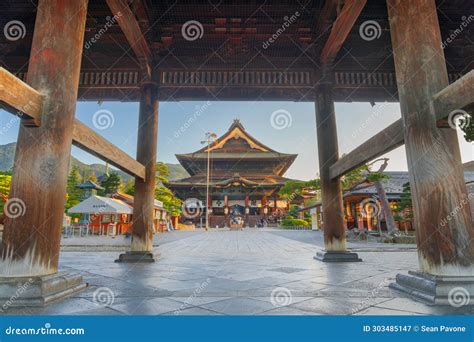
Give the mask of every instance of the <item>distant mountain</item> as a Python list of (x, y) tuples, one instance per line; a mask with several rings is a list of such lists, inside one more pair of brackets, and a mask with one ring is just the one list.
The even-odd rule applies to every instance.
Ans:
[[(71, 156), (70, 164), (70, 168), (75, 166), (78, 170), (82, 177), (88, 178), (93, 174), (95, 174), (97, 178), (105, 174), (105, 164), (86, 164)], [(4, 145), (0, 145), (0, 170), (6, 171), (12, 169), (13, 165), (16, 143), (11, 143)], [(170, 175), (168, 180), (176, 180), (190, 176), (180, 164), (167, 164)], [(112, 169), (119, 174), (123, 182), (133, 179), (133, 177), (120, 170)]]

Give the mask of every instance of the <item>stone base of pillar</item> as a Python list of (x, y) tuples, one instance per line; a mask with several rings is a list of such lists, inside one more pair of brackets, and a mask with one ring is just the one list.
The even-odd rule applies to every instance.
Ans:
[(408, 274), (397, 274), (395, 283), (391, 283), (389, 287), (396, 290), (401, 291), (420, 301), (433, 305), (450, 305), (454, 307), (459, 307), (469, 305), (474, 305), (474, 276), (441, 276), (415, 271), (409, 271)]
[(320, 250), (322, 251), (318, 251), (314, 257), (314, 259), (324, 262), (360, 262), (363, 260), (359, 258), (357, 253), (355, 253), (347, 251), (343, 252), (333, 251)]
[(114, 261), (116, 262), (123, 263), (151, 263), (155, 262), (155, 257), (152, 252), (136, 251), (127, 251), (127, 252), (120, 254), (118, 259)]
[(33, 307), (44, 306), (58, 300), (66, 298), (86, 288), (88, 284), (83, 282), (83, 278), (79, 273), (59, 272), (54, 274), (42, 276), (20, 277), (0, 277), (0, 308), (17, 307)]

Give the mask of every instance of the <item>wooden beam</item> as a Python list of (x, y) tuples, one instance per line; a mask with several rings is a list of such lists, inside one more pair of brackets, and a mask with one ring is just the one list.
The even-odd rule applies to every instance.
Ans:
[(471, 71), (433, 96), (433, 106), (437, 120), (443, 120), (447, 118), (451, 112), (462, 109), (467, 110), (471, 110), (471, 105), (474, 104), (474, 70)]
[(107, 162), (125, 172), (141, 179), (145, 179), (145, 167), (127, 154), (91, 129), (76, 119), (74, 123), (73, 136), (73, 145), (74, 145)]
[[(404, 144), (403, 124), (401, 119), (400, 119), (368, 140), (346, 155), (342, 157), (331, 166), (330, 171), (331, 178), (339, 177), (359, 166), (384, 154)], [(474, 71), (471, 71), (458, 80), (434, 95), (432, 99), (434, 109), (438, 125), (442, 125), (442, 127), (450, 127), (446, 124), (443, 124), (450, 113), (461, 108), (469, 112), (473, 110), (474, 98)]]
[[(44, 97), (37, 91), (0, 66), (0, 102), (13, 114), (21, 116), (24, 114), (28, 116), (27, 122), (33, 125), (39, 126)], [(145, 171), (144, 166), (137, 162), (127, 154), (89, 128), (79, 121), (75, 119), (73, 131), (73, 144), (102, 159), (122, 170), (134, 176), (145, 179)]]
[(320, 59), (323, 64), (330, 64), (334, 60), (353, 27), (362, 10), (368, 0), (346, 0), (341, 12), (336, 19), (332, 27), (329, 37), (324, 46)]
[(10, 112), (23, 118), (23, 124), (34, 126), (39, 126), (41, 121), (41, 112), (43, 100), (43, 96), (37, 91), (0, 66), (0, 103)]
[(404, 133), (402, 120), (400, 119), (395, 122), (377, 134), (360, 145), (348, 154), (342, 157), (330, 167), (330, 175), (332, 179), (339, 177), (356, 168), (400, 146), (404, 144)]
[(147, 43), (134, 14), (128, 5), (127, 1), (123, 0), (106, 0), (108, 5), (120, 26), (136, 56), (140, 59), (145, 59), (148, 63), (152, 60), (152, 55), (148, 43)]

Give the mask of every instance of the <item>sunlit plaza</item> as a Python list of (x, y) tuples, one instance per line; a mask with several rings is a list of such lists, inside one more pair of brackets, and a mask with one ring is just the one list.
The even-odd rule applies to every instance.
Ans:
[[(317, 248), (323, 247), (322, 232), (307, 230), (289, 230), (245, 228), (241, 231), (217, 230), (167, 233), (156, 238), (154, 252), (161, 255), (155, 264), (128, 264), (114, 263), (118, 251), (128, 243), (125, 239), (99, 239), (75, 238), (63, 241), (60, 265), (65, 271), (81, 273), (90, 287), (66, 300), (43, 308), (20, 307), (9, 309), (5, 314), (14, 315), (252, 315), (444, 315), (448, 314), (469, 315), (474, 313), (473, 309), (466, 306), (458, 308), (449, 305), (435, 307), (414, 301), (389, 288), (397, 273), (415, 268), (417, 263), (416, 251), (413, 245), (402, 244), (392, 245), (362, 242), (350, 243), (349, 247), (358, 253), (364, 262), (338, 264), (317, 262), (313, 257)], [(84, 248), (84, 243), (91, 244)]]

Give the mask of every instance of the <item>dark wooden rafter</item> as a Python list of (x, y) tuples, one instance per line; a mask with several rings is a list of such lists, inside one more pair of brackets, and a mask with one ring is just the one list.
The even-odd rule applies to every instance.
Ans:
[[(339, 177), (363, 164), (380, 156), (404, 144), (404, 129), (402, 120), (400, 119), (395, 122), (356, 148), (348, 154), (344, 156), (331, 166), (330, 171), (331, 178)], [(466, 109), (471, 110), (474, 103), (474, 71), (471, 71), (455, 82), (434, 95), (432, 99), (432, 103), (438, 122), (443, 123), (452, 111)]]
[[(21, 117), (24, 119), (24, 122), (39, 125), (41, 121), (41, 111), (43, 104), (43, 96), (37, 91), (24, 82), (20, 80), (3, 68), (0, 68), (0, 101), (8, 111)], [(125, 172), (141, 179), (145, 179), (145, 170), (144, 166), (88, 127), (76, 119), (74, 123), (73, 136), (73, 144), (78, 147), (83, 149), (95, 156), (108, 162)], [(26, 114), (27, 118), (23, 118)]]
[(147, 63), (149, 65), (152, 59), (152, 54), (149, 46), (140, 28), (140, 26), (134, 14), (128, 4), (126, 0), (106, 0), (107, 3), (113, 14), (116, 18), (127, 40), (138, 59)]
[(133, 1), (129, 4), (133, 12), (136, 16), (138, 20), (140, 26), (142, 30), (142, 32), (147, 32), (150, 28), (150, 18), (149, 16), (150, 10), (147, 5), (146, 6), (145, 0), (131, 0)]
[(368, 0), (346, 0), (342, 9), (342, 10), (337, 17), (332, 27), (329, 37), (325, 44), (321, 54), (320, 59), (323, 64), (331, 64), (337, 55), (348, 36), (367, 1)]
[(317, 40), (324, 36), (326, 32), (330, 32), (331, 27), (337, 14), (337, 7), (341, 0), (326, 0), (315, 23), (315, 28), (314, 32)]

